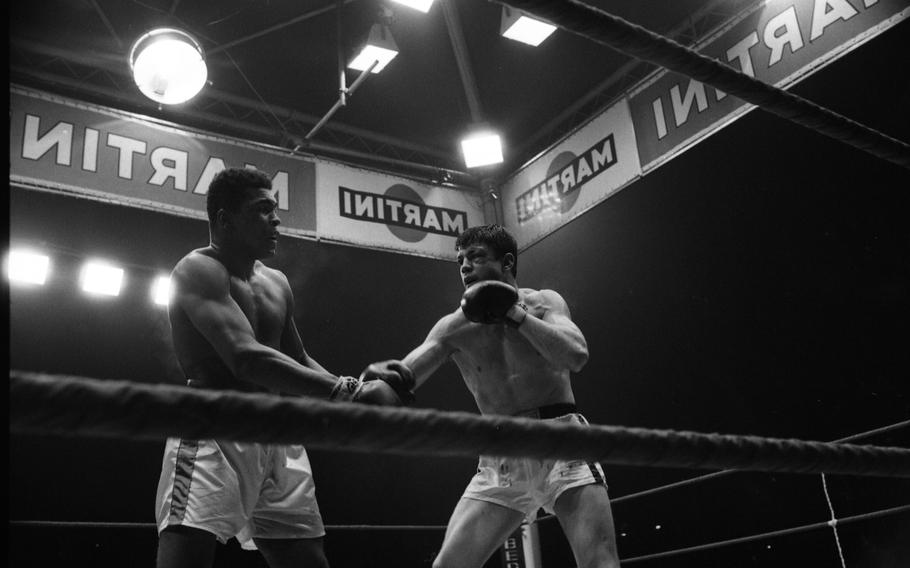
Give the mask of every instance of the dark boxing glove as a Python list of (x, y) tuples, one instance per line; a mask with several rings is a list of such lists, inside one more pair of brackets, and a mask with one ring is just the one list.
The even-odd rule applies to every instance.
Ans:
[(517, 327), (522, 323), (526, 315), (526, 308), (518, 302), (519, 295), (515, 287), (503, 282), (494, 280), (485, 280), (473, 284), (466, 289), (461, 301), (461, 308), (467, 319), (475, 323), (490, 324), (506, 323)]
[(329, 397), (330, 401), (351, 402), (374, 405), (389, 406), (402, 406), (402, 400), (391, 386), (382, 381), (367, 382), (351, 377), (341, 377), (336, 384)]
[(396, 360), (388, 360), (371, 364), (364, 370), (360, 376), (360, 381), (367, 382), (379, 380), (384, 382), (390, 386), (396, 393), (403, 403), (410, 404), (414, 402), (415, 398), (413, 391), (415, 384), (415, 379), (410, 368), (400, 361)]

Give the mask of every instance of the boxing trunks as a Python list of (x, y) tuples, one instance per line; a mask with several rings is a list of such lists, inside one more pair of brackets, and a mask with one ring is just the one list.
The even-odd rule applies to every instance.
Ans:
[[(535, 520), (538, 509), (542, 508), (549, 513), (554, 513), (553, 506), (561, 494), (571, 488), (594, 484), (607, 487), (600, 464), (581, 460), (563, 460), (480, 456), (477, 472), (465, 490), (463, 497), (497, 504), (523, 513), (529, 522)], [(574, 404), (556, 404), (520, 413), (515, 416), (534, 418), (563, 423), (588, 424), (585, 418), (578, 413)]]
[(310, 464), (305, 449), (299, 445), (277, 445), (206, 440), (186, 440), (171, 438), (167, 440), (156, 500), (158, 532), (171, 525), (182, 525), (212, 532), (222, 544), (232, 537), (236, 537), (244, 549), (252, 550), (256, 548), (252, 538), (315, 538), (323, 536), (325, 532), (315, 495), (315, 488)]

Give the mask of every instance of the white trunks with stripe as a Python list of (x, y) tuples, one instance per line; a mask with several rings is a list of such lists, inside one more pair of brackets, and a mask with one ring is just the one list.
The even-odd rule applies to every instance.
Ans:
[[(553, 507), (557, 499), (568, 489), (597, 483), (607, 489), (602, 468), (599, 463), (580, 460), (543, 460), (528, 458), (481, 456), (477, 471), (465, 491), (463, 497), (497, 504), (522, 513), (532, 522), (539, 508), (553, 514)], [(515, 416), (588, 425), (586, 419), (579, 413), (573, 404), (556, 404), (520, 413)]]
[(316, 499), (311, 467), (305, 449), (299, 445), (276, 445), (205, 440), (184, 440), (172, 438), (167, 440), (156, 500), (157, 522), (159, 532), (171, 525), (181, 525), (200, 529), (213, 533), (222, 543), (235, 536), (245, 549), (256, 549), (253, 538), (317, 538), (326, 534)]

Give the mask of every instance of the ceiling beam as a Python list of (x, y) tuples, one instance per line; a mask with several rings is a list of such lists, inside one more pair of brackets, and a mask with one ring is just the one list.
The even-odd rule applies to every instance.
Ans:
[(109, 19), (107, 17), (105, 13), (96, 0), (90, 0), (91, 5), (92, 5), (107, 29), (116, 42), (118, 47), (122, 49), (124, 46), (123, 42), (115, 30)]
[[(397, 168), (398, 172), (388, 172), (415, 178), (419, 177), (421, 181), (441, 185), (446, 185), (475, 190), (479, 188), (479, 181), (473, 174), (436, 165), (414, 162), (363, 151), (359, 151), (333, 144), (313, 141), (304, 141), (300, 143), (301, 152), (288, 150), (288, 154), (299, 154), (328, 157), (332, 157), (336, 159), (351, 158)], [(173, 115), (158, 119), (184, 128), (204, 130), (204, 128), (196, 128), (180, 121), (187, 118), (222, 128), (226, 126), (240, 133), (251, 141), (273, 140), (268, 144), (274, 146), (279, 145), (274, 140), (276, 133), (273, 128), (258, 126), (249, 122), (191, 108), (187, 108), (173, 111)], [(45, 80), (67, 87), (73, 88), (111, 100), (129, 104), (133, 100), (116, 89), (107, 88), (57, 76), (45, 76)], [(15, 73), (22, 70), (12, 66), (10, 70)], [(406, 170), (407, 174), (402, 174), (402, 170)], [(39, 77), (42, 72), (35, 72)]]
[[(11, 46), (30, 53), (91, 69), (94, 73), (100, 69), (119, 79), (125, 85), (132, 85), (132, 80), (129, 76), (121, 57), (103, 53), (61, 49), (30, 41), (11, 40)], [(304, 131), (318, 122), (320, 117), (285, 107), (272, 105), (256, 100), (231, 94), (208, 87), (201, 96), (214, 101), (275, 115), (280, 124), (270, 124), (276, 137), (286, 134), (286, 122), (295, 122)], [(440, 149), (411, 142), (361, 128), (334, 123), (324, 129), (367, 140), (375, 145), (383, 145), (423, 156), (428, 162), (437, 160), (445, 163), (446, 167), (459, 163), (456, 157)], [(43, 65), (16, 66), (16, 72), (24, 77), (32, 76), (44, 83), (59, 83), (89, 93), (98, 94), (94, 85), (77, 76), (74, 70), (68, 66), (71, 77), (63, 77), (43, 69)], [(116, 94), (115, 99), (133, 105), (149, 106), (148, 102), (139, 99), (125, 90)]]
[[(321, 8), (309, 11), (291, 19), (265, 29), (229, 42), (215, 46), (206, 50), (206, 54), (214, 54), (269, 34), (295, 24), (329, 12), (337, 8), (334, 2)], [(344, 4), (350, 3), (356, 0), (339, 0)]]
[(472, 68), (462, 27), (454, 0), (440, 0), (448, 32), (451, 42), (473, 122), (480, 122), (484, 120), (477, 84)]

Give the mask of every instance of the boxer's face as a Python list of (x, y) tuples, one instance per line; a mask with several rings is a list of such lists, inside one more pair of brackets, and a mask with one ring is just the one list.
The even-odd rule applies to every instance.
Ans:
[(247, 197), (241, 206), (239, 211), (231, 216), (231, 227), (235, 240), (255, 258), (259, 259), (274, 256), (277, 251), (278, 232), (277, 228), (280, 222), (277, 212), (277, 203), (272, 191), (264, 188), (257, 188), (247, 192)]
[(478, 281), (485, 280), (496, 280), (503, 281), (505, 272), (504, 261), (510, 261), (511, 254), (504, 255), (503, 258), (498, 258), (496, 253), (488, 245), (481, 243), (476, 243), (457, 249), (456, 261), (459, 266), (461, 278), (465, 288)]

